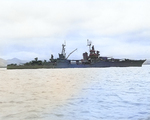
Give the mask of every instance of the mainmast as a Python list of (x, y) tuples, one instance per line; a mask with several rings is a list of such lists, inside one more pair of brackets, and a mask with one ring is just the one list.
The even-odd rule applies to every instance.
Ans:
[(87, 46), (89, 46), (89, 52), (91, 49), (92, 42), (87, 39)]
[[(93, 59), (97, 59), (98, 58), (100, 54), (99, 55), (99, 51), (95, 51), (94, 47), (95, 46), (91, 44), (93, 43), (87, 39), (87, 46), (89, 46), (89, 51), (90, 53), (88, 57)], [(91, 45), (92, 45), (92, 49), (91, 50)]]

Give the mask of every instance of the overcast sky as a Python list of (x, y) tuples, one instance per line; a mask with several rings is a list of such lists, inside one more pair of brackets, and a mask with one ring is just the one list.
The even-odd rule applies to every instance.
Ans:
[(94, 45), (95, 45), (95, 49), (99, 50), (102, 56), (106, 56), (118, 58), (143, 59), (150, 59), (150, 0), (0, 0), (0, 58), (7, 59), (14, 58), (14, 57), (25, 60), (30, 60), (36, 57), (40, 59), (49, 59), (52, 53), (56, 59), (61, 51), (61, 46), (66, 40), (66, 51), (67, 55), (72, 51), (77, 48), (79, 49), (71, 55), (69, 59), (82, 59), (82, 52), (88, 51), (87, 43), (87, 39), (91, 40)]

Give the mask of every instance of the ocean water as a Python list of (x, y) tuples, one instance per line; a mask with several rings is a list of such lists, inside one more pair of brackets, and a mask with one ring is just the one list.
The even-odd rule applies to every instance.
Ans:
[(104, 68), (98, 68), (60, 69), (46, 69), (14, 70), (0, 69), (0, 120), (150, 120), (150, 66), (146, 65), (142, 67)]

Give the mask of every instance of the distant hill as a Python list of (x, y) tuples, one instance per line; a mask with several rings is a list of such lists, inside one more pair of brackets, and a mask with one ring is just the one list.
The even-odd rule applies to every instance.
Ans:
[(6, 67), (7, 65), (7, 61), (1, 58), (0, 59), (0, 68)]
[(26, 60), (21, 60), (17, 58), (12, 58), (14, 59), (9, 59), (7, 60), (7, 64), (23, 64), (27, 62)]
[(146, 60), (143, 65), (150, 65), (150, 59), (148, 60)]
[(23, 64), (27, 62), (29, 62), (25, 60), (21, 60), (17, 58), (16, 58), (5, 60), (1, 58), (0, 59), (0, 68), (4, 68), (9, 64)]

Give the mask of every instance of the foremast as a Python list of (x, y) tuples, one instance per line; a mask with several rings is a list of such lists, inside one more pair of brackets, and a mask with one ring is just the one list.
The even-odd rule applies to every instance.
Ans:
[(60, 55), (59, 53), (59, 59), (66, 59), (65, 46), (67, 45), (65, 44), (66, 43), (62, 44), (62, 51)]

